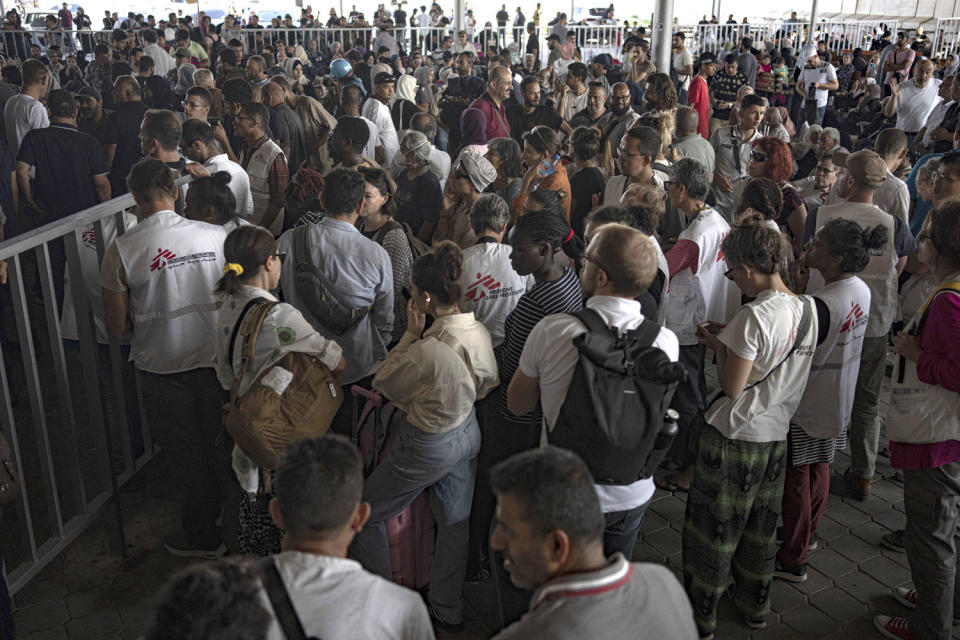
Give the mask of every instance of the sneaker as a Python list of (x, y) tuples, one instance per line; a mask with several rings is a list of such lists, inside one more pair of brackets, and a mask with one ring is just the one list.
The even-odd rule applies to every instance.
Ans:
[(182, 532), (165, 538), (163, 544), (169, 554), (181, 557), (193, 557), (212, 560), (224, 555), (227, 550), (225, 543), (219, 541), (214, 544), (195, 544), (189, 540), (186, 534)]
[(917, 636), (909, 630), (909, 620), (905, 617), (892, 617), (884, 615), (876, 615), (873, 620), (876, 628), (885, 638), (893, 640), (918, 640)]
[(904, 530), (897, 530), (882, 536), (881, 541), (882, 546), (893, 551), (903, 553), (905, 552), (904, 543)]
[(447, 622), (441, 619), (436, 612), (433, 606), (428, 604), (428, 612), (432, 623), (435, 629), (447, 634), (458, 634), (464, 631), (465, 627), (462, 621), (456, 624)]
[[(807, 549), (808, 553), (819, 549), (820, 543), (817, 535), (815, 532), (811, 534)], [(783, 534), (783, 526), (778, 526), (776, 530), (776, 541), (778, 544), (782, 544), (784, 539)]]
[(801, 583), (807, 581), (807, 571), (805, 565), (795, 566), (790, 566), (784, 565), (781, 561), (777, 560), (775, 564), (775, 569), (772, 576), (786, 581), (797, 583)]
[(745, 616), (744, 621), (747, 626), (752, 629), (761, 629), (766, 627), (767, 623), (763, 614), (758, 616)]
[[(902, 586), (894, 588), (893, 595), (896, 601), (902, 605), (910, 609), (915, 609), (916, 607), (918, 595), (916, 589)], [(954, 625), (960, 624), (960, 618), (954, 616), (953, 621)]]

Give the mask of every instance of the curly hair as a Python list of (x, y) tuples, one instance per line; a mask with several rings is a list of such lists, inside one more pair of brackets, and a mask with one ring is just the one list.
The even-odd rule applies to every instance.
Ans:
[(729, 266), (734, 267), (744, 264), (764, 274), (778, 273), (782, 276), (787, 273), (787, 266), (792, 253), (792, 249), (785, 235), (774, 229), (770, 228), (760, 214), (751, 214), (735, 223), (722, 241), (721, 248)]
[(781, 189), (774, 181), (768, 178), (752, 178), (747, 184), (743, 191), (740, 202), (735, 213), (739, 214), (748, 209), (752, 209), (763, 215), (765, 219), (775, 220), (779, 218), (783, 204), (783, 197)]
[(788, 144), (784, 141), (776, 137), (766, 136), (757, 141), (752, 149), (761, 151), (767, 155), (766, 177), (781, 186), (786, 181), (794, 174), (794, 162), (792, 153)]
[(664, 111), (668, 110), (671, 111), (677, 107), (678, 99), (677, 91), (670, 77), (665, 73), (654, 73), (649, 75), (647, 79), (646, 92), (647, 102), (653, 109)]

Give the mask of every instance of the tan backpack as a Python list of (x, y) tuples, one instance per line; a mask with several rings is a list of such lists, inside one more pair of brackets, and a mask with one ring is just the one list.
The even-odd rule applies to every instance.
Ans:
[[(300, 440), (322, 436), (326, 432), (343, 401), (342, 388), (333, 373), (313, 355), (300, 352), (289, 352), (263, 372), (241, 397), (238, 393), (241, 379), (252, 364), (257, 340), (264, 320), (277, 301), (251, 301), (239, 319), (235, 337), (231, 341), (230, 358), (236, 338), (242, 339), (241, 366), (232, 383), (230, 402), (224, 406), (224, 426), (236, 443), (249, 457), (266, 470), (272, 470), (278, 467), (288, 446)], [(276, 380), (285, 386), (278, 393)], [(263, 380), (270, 375), (270, 387)]]

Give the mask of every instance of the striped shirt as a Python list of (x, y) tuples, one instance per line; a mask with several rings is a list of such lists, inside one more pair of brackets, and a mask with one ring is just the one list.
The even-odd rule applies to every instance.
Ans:
[(506, 390), (519, 365), (524, 346), (530, 333), (540, 320), (549, 315), (579, 311), (583, 308), (583, 297), (579, 279), (573, 268), (567, 266), (560, 278), (553, 281), (536, 283), (531, 290), (521, 296), (514, 310), (507, 316), (504, 326), (504, 340), (495, 350), (498, 368), (502, 385), (501, 410), (508, 419), (538, 425), (542, 419), (540, 407), (520, 419), (509, 412), (506, 401)]

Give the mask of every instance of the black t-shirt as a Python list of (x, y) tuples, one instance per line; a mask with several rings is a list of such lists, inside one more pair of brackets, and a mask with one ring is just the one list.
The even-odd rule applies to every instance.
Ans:
[(116, 151), (110, 169), (109, 176), (113, 197), (127, 193), (126, 178), (131, 168), (142, 156), (139, 138), (139, 132), (143, 117), (149, 107), (141, 101), (136, 101), (118, 104), (108, 118), (104, 128), (103, 145), (116, 144)]
[[(33, 221), (38, 225), (53, 221), (92, 206), (99, 202), (93, 180), (94, 176), (106, 174), (107, 170), (102, 149), (96, 138), (80, 131), (72, 125), (54, 122), (47, 128), (34, 130), (27, 133), (21, 144), (18, 160), (35, 168), (35, 175), (31, 182), (32, 198), (45, 208), (43, 219)], [(139, 138), (135, 135), (134, 140), (139, 148)]]
[(536, 126), (547, 126), (558, 131), (562, 121), (561, 117), (552, 109), (544, 105), (537, 106), (532, 113), (526, 113), (521, 105), (515, 105), (507, 108), (507, 120), (510, 127), (512, 137), (522, 145), (523, 141), (523, 136)]
[(504, 10), (502, 9), (496, 13), (496, 18), (498, 26), (502, 27), (506, 25), (506, 24), (509, 19), (509, 14)]
[(597, 167), (588, 167), (576, 173), (570, 180), (571, 190), (574, 206), (571, 211), (570, 224), (574, 232), (582, 238), (584, 232), (584, 220), (593, 208), (592, 201), (595, 194), (602, 195), (605, 185), (602, 172)]

